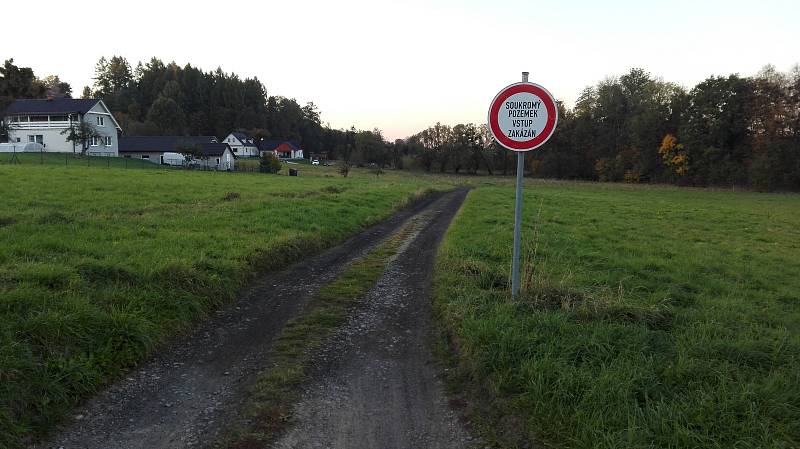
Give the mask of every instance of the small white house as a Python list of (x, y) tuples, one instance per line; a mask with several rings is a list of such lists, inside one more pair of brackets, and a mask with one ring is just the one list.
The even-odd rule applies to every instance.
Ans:
[(253, 139), (243, 132), (232, 132), (222, 141), (229, 145), (234, 154), (238, 157), (255, 157), (259, 156), (259, 151)]
[[(46, 152), (72, 153), (81, 153), (84, 149), (89, 155), (102, 156), (118, 156), (118, 138), (121, 128), (103, 101), (95, 99), (49, 98), (47, 99), (22, 99), (14, 101), (2, 114), (2, 119), (8, 126), (9, 145), (23, 147), (28, 143), (37, 143), (43, 145)], [(81, 122), (89, 124), (97, 134), (81, 149), (81, 143), (67, 141), (68, 130), (73, 127), (78, 126)]]

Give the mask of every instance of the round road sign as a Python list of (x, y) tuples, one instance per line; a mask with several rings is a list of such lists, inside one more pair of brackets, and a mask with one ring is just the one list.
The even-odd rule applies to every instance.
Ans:
[(555, 129), (558, 118), (558, 113), (555, 100), (547, 90), (538, 84), (523, 82), (513, 84), (500, 91), (491, 103), (488, 120), (490, 131), (499, 144), (511, 150), (518, 151), (528, 151), (543, 145), (552, 135)]

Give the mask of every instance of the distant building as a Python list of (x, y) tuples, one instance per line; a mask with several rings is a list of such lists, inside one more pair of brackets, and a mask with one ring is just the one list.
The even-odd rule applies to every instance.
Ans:
[(302, 148), (297, 144), (291, 141), (275, 140), (267, 140), (263, 139), (258, 142), (258, 150), (260, 155), (269, 152), (271, 152), (280, 158), (289, 159), (299, 159), (304, 157)]
[(239, 157), (256, 157), (260, 155), (256, 144), (253, 139), (243, 132), (233, 132), (226, 137), (223, 142), (228, 144), (235, 155)]
[(82, 153), (81, 143), (67, 142), (68, 130), (82, 122), (91, 125), (98, 135), (85, 144), (87, 154), (99, 156), (118, 156), (118, 138), (121, 128), (103, 101), (95, 99), (49, 98), (47, 99), (22, 99), (14, 101), (0, 116), (8, 126), (9, 145), (15, 144), (38, 143), (43, 145), (46, 152), (74, 153)]
[(310, 153), (309, 158), (313, 160), (327, 161), (329, 157), (329, 153), (326, 151), (322, 152), (312, 153)]
[(215, 136), (125, 136), (120, 139), (119, 153), (122, 157), (148, 160), (153, 163), (160, 164), (165, 164), (164, 153), (198, 153), (193, 164), (217, 170), (233, 170), (235, 165), (234, 155), (227, 143), (219, 143)]

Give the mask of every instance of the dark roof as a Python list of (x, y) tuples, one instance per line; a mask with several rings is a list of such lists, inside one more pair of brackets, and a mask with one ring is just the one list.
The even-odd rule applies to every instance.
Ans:
[(218, 156), (224, 154), (225, 150), (230, 148), (227, 143), (202, 143), (201, 146), (201, 153), (205, 156)]
[(5, 115), (24, 114), (61, 114), (76, 113), (85, 114), (101, 100), (97, 99), (82, 99), (60, 98), (52, 99), (18, 99), (6, 108)]
[(258, 151), (272, 151), (282, 144), (286, 144), (293, 148), (293, 150), (298, 151), (302, 151), (299, 145), (293, 142), (284, 140), (270, 140), (263, 139), (257, 142)]
[(217, 139), (213, 136), (124, 136), (119, 139), (119, 152), (178, 152), (178, 147), (185, 146), (204, 145), (215, 143)]
[(247, 141), (252, 139), (245, 133), (241, 132), (232, 132), (231, 134), (238, 139), (244, 143), (247, 143)]

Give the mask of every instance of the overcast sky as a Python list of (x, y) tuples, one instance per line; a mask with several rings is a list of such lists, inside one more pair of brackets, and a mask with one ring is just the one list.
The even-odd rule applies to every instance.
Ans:
[(611, 75), (621, 75), (632, 67), (641, 67), (657, 76), (690, 87), (710, 75), (753, 74), (769, 62), (784, 72), (800, 60), (800, 3), (796, 0), (688, 0), (658, 2), (639, 0), (573, 1), (462, 0), (422, 1), (339, 0), (331, 1), (195, 1), (183, 3), (145, 0), (73, 4), (41, 0), (34, 5), (21, 1), (5, 2), (2, 7), (0, 58), (33, 68), (39, 77), (57, 73), (79, 96), (83, 85), (91, 84), (95, 63), (101, 56), (122, 55), (133, 65), (152, 56), (209, 70), (219, 67), (244, 77), (258, 77), (267, 87), (269, 94), (296, 98), (300, 102), (315, 101), (325, 121), (336, 127), (381, 128), (389, 139), (405, 137), (435, 123), (484, 122), (488, 105), (499, 89), (519, 80), (521, 70), (531, 71), (531, 80), (547, 88), (570, 106), (583, 88)]

